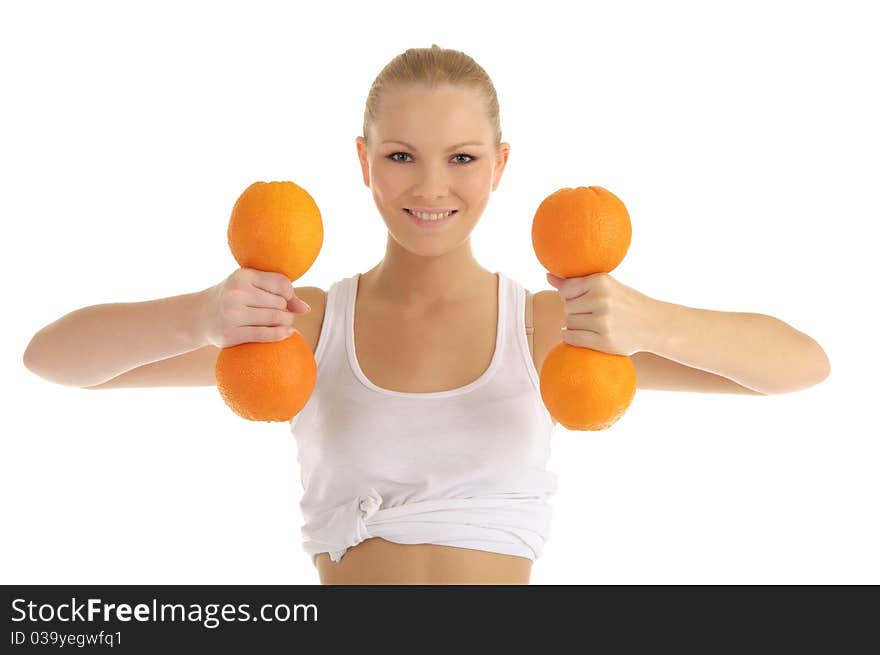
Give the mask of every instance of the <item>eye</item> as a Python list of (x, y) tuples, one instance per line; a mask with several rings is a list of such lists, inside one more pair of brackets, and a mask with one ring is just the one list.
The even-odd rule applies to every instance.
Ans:
[[(395, 158), (396, 155), (402, 155), (406, 157), (411, 157), (408, 153), (400, 151), (388, 154), (387, 158), (393, 161), (401, 163), (406, 163), (405, 161)], [(468, 154), (463, 153), (459, 153), (453, 156), (454, 158), (461, 157), (467, 157), (469, 161), (459, 162), (463, 164), (467, 164), (477, 160), (476, 158)]]

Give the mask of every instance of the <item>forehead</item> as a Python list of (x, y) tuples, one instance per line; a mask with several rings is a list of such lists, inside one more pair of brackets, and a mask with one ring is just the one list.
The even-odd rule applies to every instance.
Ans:
[(484, 141), (490, 130), (485, 104), (479, 94), (470, 90), (446, 87), (435, 89), (408, 89), (390, 93), (383, 101), (374, 126), (379, 142), (388, 139), (401, 139), (412, 144), (437, 142), (441, 146), (451, 139), (455, 142), (467, 140)]

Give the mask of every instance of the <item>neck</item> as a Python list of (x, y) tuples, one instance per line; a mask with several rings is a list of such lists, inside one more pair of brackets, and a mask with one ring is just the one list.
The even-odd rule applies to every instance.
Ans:
[(375, 300), (392, 305), (408, 314), (418, 314), (453, 306), (480, 296), (490, 277), (494, 279), (494, 274), (479, 265), (472, 255), (469, 237), (459, 247), (436, 256), (419, 255), (403, 249), (389, 233), (385, 258), (361, 277), (359, 283), (367, 289)]

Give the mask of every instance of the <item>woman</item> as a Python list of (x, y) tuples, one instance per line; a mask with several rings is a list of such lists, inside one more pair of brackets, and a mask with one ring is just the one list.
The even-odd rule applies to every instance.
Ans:
[[(215, 385), (214, 366), (219, 348), (249, 341), (274, 341), (287, 337), (294, 324), (310, 344), (318, 364), (318, 380), (307, 404), (291, 421), (302, 473), (303, 548), (312, 558), (323, 584), (525, 584), (549, 534), (556, 475), (546, 469), (554, 421), (541, 402), (538, 373), (547, 352), (564, 338), (570, 344), (633, 356), (639, 388), (762, 394), (790, 391), (815, 384), (828, 375), (828, 360), (816, 341), (771, 316), (692, 309), (654, 300), (604, 274), (564, 280), (548, 278), (556, 289), (531, 295), (518, 282), (480, 266), (470, 249), (470, 235), (498, 185), (509, 155), (509, 144), (502, 143), (497, 96), (485, 71), (464, 53), (435, 47), (409, 50), (392, 60), (375, 80), (368, 96), (362, 136), (355, 140), (364, 180), (388, 229), (385, 257), (371, 270), (335, 282), (326, 292), (318, 287), (295, 287), (280, 273), (240, 268), (218, 285), (197, 293), (141, 303), (102, 305), (79, 309), (41, 330), (32, 340), (24, 359), (30, 369), (50, 381), (94, 389), (128, 386)], [(778, 358), (743, 357), (749, 343), (763, 343)]]

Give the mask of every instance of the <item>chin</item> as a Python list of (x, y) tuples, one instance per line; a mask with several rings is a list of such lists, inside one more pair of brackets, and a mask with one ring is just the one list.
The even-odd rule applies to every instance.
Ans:
[(442, 236), (413, 237), (408, 231), (397, 232), (389, 230), (392, 237), (403, 249), (415, 255), (427, 257), (434, 257), (446, 254), (460, 245), (457, 239), (454, 242), (449, 234)]

